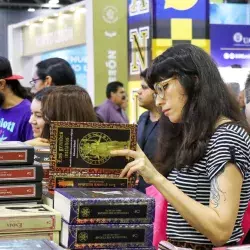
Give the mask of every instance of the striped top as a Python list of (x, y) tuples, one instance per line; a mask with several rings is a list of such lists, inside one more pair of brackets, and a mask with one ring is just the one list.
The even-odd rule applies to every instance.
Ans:
[[(209, 141), (208, 146), (204, 155), (194, 166), (188, 169), (186, 167), (179, 170), (174, 169), (168, 177), (169, 180), (173, 183), (187, 195), (191, 198), (204, 205), (209, 207), (210, 193), (210, 185), (212, 178), (222, 170), (226, 163), (233, 160), (234, 157), (234, 161), (244, 177), (241, 194), (239, 211), (234, 229), (231, 237), (228, 242), (238, 242), (243, 234), (241, 224), (245, 210), (246, 210), (250, 196), (250, 177), (249, 173), (250, 165), (250, 137), (244, 129), (235, 124), (228, 123), (219, 126)], [(167, 228), (167, 235), (170, 239), (180, 241), (190, 242), (198, 244), (213, 244), (207, 238), (190, 226), (174, 208), (169, 203), (168, 207)]]

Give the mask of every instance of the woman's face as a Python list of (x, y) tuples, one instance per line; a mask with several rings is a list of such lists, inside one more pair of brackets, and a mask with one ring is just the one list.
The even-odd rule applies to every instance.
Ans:
[(31, 81), (30, 81), (32, 89), (31, 88), (31, 92), (35, 94), (36, 93), (42, 89), (46, 87), (46, 85), (45, 81), (44, 81), (38, 77), (37, 73), (34, 73), (34, 74)]
[(44, 128), (45, 122), (42, 115), (41, 106), (41, 101), (39, 101), (34, 98), (31, 104), (31, 116), (29, 122), (31, 124), (33, 132), (33, 136), (36, 138), (41, 136)]
[(188, 98), (183, 87), (181, 85), (178, 79), (172, 78), (171, 78), (155, 84), (156, 101), (156, 105), (161, 107), (164, 114), (164, 115), (168, 117), (172, 123), (180, 123), (182, 120), (182, 112)]

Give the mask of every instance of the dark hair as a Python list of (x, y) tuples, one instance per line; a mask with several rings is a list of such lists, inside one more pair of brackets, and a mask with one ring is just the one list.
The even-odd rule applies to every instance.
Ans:
[(94, 110), (90, 96), (86, 90), (78, 86), (67, 85), (53, 88), (47, 95), (46, 93), (46, 98), (41, 98), (42, 106), (42, 111), (45, 122), (45, 126), (42, 135), (43, 138), (49, 139), (50, 134), (49, 131), (51, 121), (64, 121), (87, 122), (97, 122), (98, 120)]
[(201, 49), (191, 44), (180, 44), (166, 50), (163, 54), (157, 57), (150, 68), (148, 68), (146, 80), (153, 90), (155, 83), (171, 77), (176, 76), (188, 96), (188, 100), (183, 109), (182, 114), (182, 122), (177, 124), (171, 123), (167, 117), (161, 117), (160, 122), (159, 149), (156, 161), (159, 171), (166, 175), (175, 167), (179, 169), (185, 166), (191, 166), (199, 160), (204, 155), (208, 142), (215, 130), (214, 126), (220, 116), (225, 116), (249, 131), (247, 123), (241, 113), (237, 102), (228, 90), (221, 77), (216, 65), (208, 54)]
[(21, 85), (21, 83), (17, 80), (6, 80), (6, 83), (7, 85), (15, 95), (23, 99), (26, 99), (31, 100), (32, 98), (29, 93), (27, 89)]
[(245, 95), (246, 103), (247, 105), (250, 101), (250, 74), (249, 74), (246, 81), (245, 86)]
[(106, 97), (109, 99), (111, 96), (111, 92), (116, 93), (119, 87), (123, 87), (124, 86), (121, 82), (117, 81), (115, 81), (110, 83), (109, 83), (106, 88)]
[(37, 101), (42, 101), (43, 99), (47, 97), (48, 94), (53, 91), (56, 87), (55, 86), (52, 86), (44, 88), (39, 91), (34, 95), (34, 99), (39, 100)]
[[(30, 97), (28, 92), (25, 87), (23, 87), (17, 79), (13, 79), (9, 80), (5, 80), (7, 85), (15, 95), (23, 99), (29, 99), (30, 101)], [(13, 75), (11, 65), (8, 59), (0, 56), (0, 79), (2, 79), (10, 77)]]
[(147, 75), (147, 69), (148, 71), (147, 67), (145, 70), (141, 71), (140, 76), (141, 78), (145, 79)]
[(49, 58), (51, 59), (47, 59), (40, 62), (36, 65), (37, 69), (37, 75), (40, 79), (44, 81), (48, 75), (52, 78), (52, 83), (57, 86), (68, 85), (76, 85), (76, 79), (75, 74), (72, 68), (68, 62), (61, 58)]

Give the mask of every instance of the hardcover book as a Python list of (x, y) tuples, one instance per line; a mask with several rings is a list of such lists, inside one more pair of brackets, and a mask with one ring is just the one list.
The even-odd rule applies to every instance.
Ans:
[[(126, 185), (124, 178), (120, 179), (119, 176), (122, 170), (131, 159), (124, 157), (111, 156), (110, 150), (127, 149), (136, 150), (136, 125), (130, 124), (118, 124), (98, 123), (62, 122), (51, 122), (50, 144), (51, 150), (50, 173), (50, 180), (49, 187), (53, 189), (57, 187), (58, 184), (64, 182), (64, 187), (70, 187), (79, 185), (79, 182), (88, 184), (93, 186), (97, 183), (95, 178), (99, 178), (103, 179), (103, 187), (114, 185), (117, 187), (120, 181), (121, 185)], [(128, 187), (133, 187), (135, 184), (135, 175), (133, 175), (127, 182)], [(93, 177), (93, 179), (80, 179), (77, 181), (72, 179), (72, 177)], [(111, 177), (115, 179), (114, 181), (109, 180)], [(71, 184), (65, 184), (69, 182)]]
[(9, 182), (7, 183), (14, 182), (37, 182), (42, 181), (43, 177), (43, 170), (42, 166), (38, 164), (33, 164), (35, 165), (11, 165), (1, 166), (0, 169), (0, 183), (4, 183)]
[(0, 184), (0, 201), (14, 200), (18, 200), (37, 199), (41, 199), (42, 197), (42, 183), (40, 182), (33, 182), (29, 183), (20, 183), (4, 184)]
[(101, 224), (71, 225), (63, 221), (62, 225), (62, 229), (60, 237), (60, 241), (61, 245), (67, 248), (74, 249), (90, 249), (95, 248), (99, 249), (108, 248), (130, 248), (134, 249), (138, 247), (152, 247), (153, 233), (153, 224)]
[(98, 188), (94, 189), (78, 188), (74, 188), (70, 189), (56, 189), (54, 196), (54, 208), (62, 214), (62, 218), (69, 224), (86, 224), (98, 223), (102, 224), (107, 223), (140, 223), (145, 224), (152, 223), (154, 219), (155, 202), (154, 199), (134, 189), (102, 189)]
[(8, 164), (9, 165), (13, 165), (17, 164), (17, 165), (21, 164), (25, 164), (29, 165), (33, 164), (34, 160), (34, 147), (28, 145), (23, 142), (15, 141), (2, 141), (0, 144), (0, 165), (4, 165)]
[(4, 234), (0, 234), (0, 240), (4, 240), (27, 239), (31, 240), (38, 239), (43, 239), (52, 241), (56, 243), (57, 244), (59, 244), (59, 232), (57, 231), (53, 231), (49, 232), (38, 232), (34, 233), (30, 232), (24, 233), (16, 233), (10, 234), (12, 233)]
[(17, 250), (37, 250), (35, 249), (44, 250), (62, 250), (64, 249), (53, 242), (48, 240), (40, 239), (42, 240), (34, 240), (24, 239), (20, 240), (16, 239), (18, 240), (1, 240), (0, 243), (0, 249)]
[(11, 233), (27, 232), (46, 231), (61, 231), (61, 214), (55, 210), (46, 205), (42, 204), (38, 205), (24, 204), (19, 205), (13, 204), (11, 205), (0, 206), (0, 234)]
[(47, 147), (40, 147), (36, 146), (35, 149), (34, 155), (34, 159), (35, 161), (40, 163), (44, 165), (49, 165), (50, 159), (50, 150), (49, 146)]

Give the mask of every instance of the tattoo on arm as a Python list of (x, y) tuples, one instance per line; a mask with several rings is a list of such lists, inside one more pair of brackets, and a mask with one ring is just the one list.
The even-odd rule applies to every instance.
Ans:
[(221, 199), (225, 201), (226, 201), (226, 192), (225, 192), (222, 190), (221, 189), (218, 182), (218, 178), (224, 171), (224, 169), (220, 172), (212, 179), (211, 184), (210, 197), (210, 201), (214, 207), (215, 208), (217, 208), (219, 206)]

